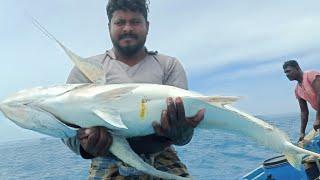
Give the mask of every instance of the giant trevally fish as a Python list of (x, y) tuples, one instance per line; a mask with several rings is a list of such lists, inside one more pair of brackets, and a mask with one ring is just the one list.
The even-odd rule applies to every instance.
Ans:
[(81, 127), (86, 128), (96, 126), (104, 126), (108, 128), (112, 134), (113, 138), (113, 142), (110, 148), (110, 152), (129, 165), (145, 173), (164, 179), (191, 179), (163, 172), (158, 170), (146, 163), (136, 154), (132, 151), (125, 138), (136, 136), (142, 136), (155, 133), (151, 123), (155, 120), (160, 120), (162, 109), (166, 109), (166, 99), (169, 97), (182, 97), (184, 104), (186, 116), (192, 116), (199, 110), (205, 108), (205, 113), (204, 118), (197, 128), (213, 129), (221, 129), (236, 132), (249, 137), (259, 143), (280, 153), (284, 153), (290, 164), (297, 168), (301, 167), (301, 160), (304, 155), (312, 155), (320, 157), (319, 154), (300, 148), (292, 144), (286, 134), (280, 130), (257, 118), (234, 108), (230, 104), (238, 99), (237, 97), (209, 96), (205, 96), (198, 93), (171, 86), (152, 84), (114, 84), (104, 85), (100, 83), (105, 82), (105, 75), (101, 65), (89, 59), (85, 59), (80, 57), (71, 51), (56, 39), (39, 24), (35, 21), (36, 25), (48, 36), (54, 39), (63, 49), (69, 57), (85, 76), (93, 82), (93, 84), (69, 84), (47, 87), (39, 87), (27, 90), (24, 90), (12, 95), (0, 103), (0, 108), (5, 116), (22, 128), (30, 129), (37, 132), (60, 138), (72, 137), (76, 135), (76, 127)]

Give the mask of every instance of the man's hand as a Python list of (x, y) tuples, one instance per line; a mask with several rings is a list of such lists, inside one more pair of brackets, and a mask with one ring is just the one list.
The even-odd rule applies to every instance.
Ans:
[(91, 155), (96, 157), (99, 156), (105, 156), (109, 154), (109, 147), (111, 146), (112, 142), (112, 137), (107, 128), (99, 126), (95, 127), (89, 128), (82, 128), (78, 130), (77, 134), (77, 138), (78, 138), (83, 149), (84, 150)]
[(183, 103), (181, 98), (180, 97), (176, 98), (174, 103), (173, 98), (168, 98), (167, 101), (167, 110), (163, 110), (161, 116), (161, 124), (154, 122), (152, 124), (157, 135), (162, 136), (164, 136), (170, 139), (174, 145), (184, 145), (188, 143), (192, 139), (194, 128), (203, 120), (205, 111), (204, 109), (199, 110), (195, 116), (191, 117), (185, 117), (185, 112)]
[(306, 133), (300, 133), (300, 136), (298, 142), (300, 142), (304, 140), (305, 134)]
[(315, 131), (319, 131), (318, 130), (320, 127), (320, 119), (316, 119), (313, 124), (313, 127)]

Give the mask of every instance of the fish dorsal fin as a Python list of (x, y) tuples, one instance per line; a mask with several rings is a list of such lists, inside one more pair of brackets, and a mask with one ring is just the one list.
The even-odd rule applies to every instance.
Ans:
[(105, 74), (103, 69), (102, 64), (98, 63), (93, 60), (89, 58), (83, 58), (74, 53), (69, 49), (65, 46), (57, 39), (44, 27), (33, 17), (29, 16), (36, 28), (38, 29), (45, 35), (50, 39), (56, 42), (64, 51), (72, 61), (74, 64), (88, 79), (94, 83), (100, 84), (104, 84), (105, 82)]
[(120, 112), (114, 109), (95, 109), (94, 108), (93, 113), (102, 119), (113, 127), (115, 127), (117, 129), (128, 129), (126, 125), (123, 122), (120, 115)]
[(105, 91), (101, 93), (96, 95), (95, 98), (96, 99), (99, 101), (105, 101), (116, 100), (122, 97), (131, 93), (133, 93), (131, 92), (139, 86), (123, 86), (125, 87), (120, 87), (112, 89), (108, 91)]
[(197, 99), (207, 102), (211, 104), (211, 103), (214, 104), (219, 104), (224, 105), (231, 104), (235, 102), (240, 99), (241, 99), (241, 97), (235, 96), (202, 96), (200, 97), (196, 97)]
[(105, 73), (102, 64), (99, 63), (92, 59), (88, 58), (83, 58), (74, 53), (69, 49), (59, 42), (57, 42), (64, 51), (72, 61), (77, 68), (91, 81), (94, 83), (99, 84), (104, 84), (106, 80), (105, 79)]

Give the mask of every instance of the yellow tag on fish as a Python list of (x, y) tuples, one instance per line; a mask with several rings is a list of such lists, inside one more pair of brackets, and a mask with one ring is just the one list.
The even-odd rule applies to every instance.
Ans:
[(147, 111), (146, 106), (147, 101), (144, 99), (142, 99), (140, 105), (140, 114), (139, 115), (142, 120), (145, 118), (146, 112)]

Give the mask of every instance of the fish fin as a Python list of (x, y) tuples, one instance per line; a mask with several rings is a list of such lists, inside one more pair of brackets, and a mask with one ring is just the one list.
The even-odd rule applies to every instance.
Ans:
[(114, 109), (94, 109), (93, 111), (95, 115), (96, 115), (102, 119), (109, 124), (118, 129), (128, 129), (126, 125), (123, 122), (120, 115), (120, 112)]
[(285, 153), (285, 156), (290, 164), (295, 168), (299, 170), (301, 170), (303, 166), (302, 163), (302, 159), (307, 155), (315, 156), (316, 158), (320, 158), (320, 154), (304, 149), (300, 148), (301, 147), (296, 146), (289, 142), (287, 142), (286, 145), (284, 153)]
[(135, 86), (128, 86), (116, 88), (108, 91), (106, 91), (96, 95), (95, 98), (96, 99), (100, 101), (106, 101), (115, 100), (120, 98), (131, 93), (132, 91), (138, 87), (139, 86), (133, 85)]
[(197, 99), (207, 102), (211, 104), (217, 104), (224, 105), (231, 104), (235, 102), (240, 99), (242, 98), (238, 96), (202, 96), (200, 97), (196, 97)]
[[(55, 116), (39, 107), (29, 104), (30, 105), (18, 104), (6, 104), (0, 103), (1, 110), (5, 116), (17, 125), (25, 129), (31, 130), (47, 135), (59, 138), (66, 138), (76, 136), (76, 129), (68, 126), (55, 117)], [(15, 118), (15, 114), (19, 112), (28, 115), (25, 118), (18, 120)]]
[(91, 81), (94, 83), (99, 84), (105, 84), (106, 80), (105, 77), (105, 73), (102, 64), (101, 64), (97, 62), (93, 59), (89, 58), (83, 58), (74, 53), (69, 49), (59, 42), (58, 43), (60, 46), (72, 61), (77, 68)]
[(98, 63), (93, 60), (89, 58), (83, 58), (79, 56), (73, 52), (65, 46), (57, 39), (44, 27), (33, 17), (29, 15), (29, 17), (31, 20), (34, 26), (38, 29), (50, 39), (51, 39), (57, 43), (64, 51), (72, 61), (77, 68), (91, 81), (98, 84), (104, 84), (105, 82), (105, 73), (102, 64)]
[(299, 143), (299, 147), (305, 147), (310, 144), (313, 139), (317, 136), (319, 135), (319, 131), (315, 131), (312, 127), (312, 130), (304, 137), (303, 141), (300, 141)]
[(122, 161), (133, 167), (139, 171), (162, 179), (167, 179), (186, 180), (191, 180), (191, 178), (188, 178), (179, 176), (158, 170), (153, 167), (145, 162), (132, 150), (127, 141), (123, 136), (117, 135), (112, 133), (113, 141), (112, 145), (108, 150)]

